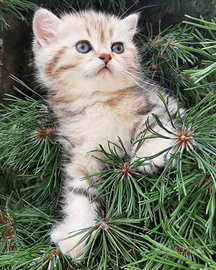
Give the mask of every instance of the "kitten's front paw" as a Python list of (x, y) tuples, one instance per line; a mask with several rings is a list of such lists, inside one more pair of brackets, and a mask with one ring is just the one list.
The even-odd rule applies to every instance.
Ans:
[[(142, 172), (145, 173), (152, 173), (156, 172), (159, 168), (164, 167), (166, 163), (169, 159), (172, 152), (171, 150), (170, 152), (171, 146), (172, 148), (174, 144), (173, 140), (164, 139), (160, 138), (155, 138), (151, 139), (147, 139), (142, 145), (137, 152), (135, 157), (133, 157), (132, 162), (136, 160), (137, 159), (145, 157), (149, 157), (150, 158), (146, 160), (143, 165), (139, 166), (137, 169)], [(155, 158), (149, 159), (154, 156), (156, 156)], [(164, 150), (169, 149), (169, 152)], [(155, 155), (160, 154), (157, 156)]]
[[(151, 174), (157, 171), (158, 169), (159, 168), (164, 166), (166, 162), (166, 158), (162, 155), (159, 156), (155, 158), (150, 160), (146, 160), (143, 165), (137, 167), (137, 170), (143, 173), (150, 174)], [(133, 162), (138, 158), (134, 157), (136, 158), (133, 158), (132, 162)]]
[[(85, 241), (84, 241), (75, 248), (73, 250), (73, 248), (80, 240), (83, 236), (83, 235), (84, 234), (73, 237), (72, 238), (72, 234), (69, 233), (58, 227), (56, 227), (51, 233), (51, 241), (57, 244), (60, 248), (62, 253), (66, 255), (70, 255), (73, 259), (74, 258), (84, 249), (85, 245)], [(82, 259), (84, 256), (84, 252), (82, 255), (77, 258), (78, 259)]]

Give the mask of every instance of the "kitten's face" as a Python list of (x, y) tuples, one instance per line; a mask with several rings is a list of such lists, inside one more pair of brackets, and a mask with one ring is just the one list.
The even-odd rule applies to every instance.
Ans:
[(45, 9), (39, 9), (35, 14), (33, 27), (35, 36), (33, 49), (35, 54), (35, 61), (40, 81), (50, 88), (57, 89), (63, 93), (65, 91), (73, 91), (78, 94), (82, 93), (98, 91), (112, 91), (128, 87), (134, 83), (139, 66), (137, 56), (137, 51), (132, 41), (133, 36), (136, 30), (138, 16), (134, 14), (122, 20), (116, 17), (94, 12), (92, 11), (72, 14), (63, 16), (61, 20)]

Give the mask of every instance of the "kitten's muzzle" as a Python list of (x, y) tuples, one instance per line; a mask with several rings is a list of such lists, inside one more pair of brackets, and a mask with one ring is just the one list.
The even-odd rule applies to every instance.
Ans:
[(112, 58), (113, 57), (109, 54), (102, 54), (98, 57), (103, 61), (105, 61), (103, 62), (107, 64)]

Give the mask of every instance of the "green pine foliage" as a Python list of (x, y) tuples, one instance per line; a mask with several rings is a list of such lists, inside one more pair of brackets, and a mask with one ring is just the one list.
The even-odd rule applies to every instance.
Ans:
[(30, 269), (34, 270), (43, 269), (64, 269), (65, 264), (72, 269), (72, 265), (68, 259), (64, 256), (54, 247), (50, 247), (49, 234), (50, 225), (54, 222), (53, 218), (41, 209), (39, 209), (27, 202), (25, 199), (14, 196), (10, 196), (7, 201), (7, 205), (5, 211), (0, 214), (1, 231), (0, 254), (0, 261), (1, 269)]
[[(175, 116), (171, 116), (165, 99), (159, 94), (175, 131), (166, 130), (169, 135), (165, 139), (175, 139), (175, 145), (152, 157), (144, 157), (132, 162), (132, 157), (126, 151), (120, 137), (118, 145), (109, 142), (107, 152), (101, 145), (100, 150), (104, 155), (104, 171), (96, 173), (97, 181), (92, 185), (97, 188), (97, 196), (92, 200), (98, 200), (102, 203), (95, 226), (78, 231), (77, 234), (85, 232), (83, 239), (88, 239), (86, 247), (82, 252), (84, 259), (80, 260), (71, 258), (62, 254), (57, 246), (50, 243), (49, 234), (60, 212), (59, 201), (62, 177), (61, 172), (60, 152), (64, 150), (55, 142), (57, 124), (52, 112), (43, 97), (31, 90), (25, 83), (14, 77), (16, 81), (36, 95), (36, 100), (26, 95), (22, 98), (6, 95), (10, 105), (2, 106), (0, 120), (1, 131), (0, 136), (0, 204), (0, 267), (5, 270), (67, 269), (94, 270), (98, 269), (157, 270), (200, 269), (211, 270), (216, 269), (216, 216), (215, 212), (216, 182), (216, 118), (216, 94), (214, 89), (215, 77), (215, 35), (216, 23), (194, 18), (187, 22), (194, 28), (179, 26), (165, 30), (155, 37), (150, 35), (146, 43), (139, 39), (141, 46), (141, 55), (144, 61), (144, 69), (151, 76), (162, 84), (169, 87), (180, 98), (179, 111)], [(150, 159), (168, 152), (172, 153), (165, 167), (155, 174), (141, 174), (137, 168), (143, 164), (151, 166)], [(153, 135), (147, 139), (158, 137), (165, 137), (152, 130), (147, 120), (146, 127)], [(138, 148), (147, 138), (144, 137), (134, 143)], [(158, 116), (154, 115), (157, 124), (165, 129)], [(119, 155), (119, 147), (124, 154), (123, 158)], [(183, 103), (186, 108), (184, 112), (180, 109)], [(203, 27), (208, 33), (200, 31)], [(161, 62), (160, 55), (164, 55)], [(156, 69), (151, 68), (156, 64)]]
[[(146, 43), (139, 37), (138, 42), (140, 45), (140, 51), (143, 63), (143, 68), (145, 73), (154, 80), (158, 82), (165, 87), (173, 91), (183, 105), (188, 107), (196, 105), (201, 100), (209, 93), (214, 93), (214, 82), (215, 58), (214, 50), (215, 42), (212, 40), (208, 42), (198, 29), (189, 28), (188, 26), (178, 25), (174, 27), (171, 27), (161, 32), (157, 36), (153, 37), (152, 36), (151, 28), (149, 28), (149, 36)], [(201, 61), (198, 55), (206, 58)], [(214, 34), (210, 32), (214, 29), (209, 29), (209, 33)], [(197, 26), (197, 24), (191, 23), (192, 25)], [(198, 73), (198, 68), (200, 65), (200, 70)], [(187, 20), (185, 23), (190, 24)]]
[(187, 75), (182, 74), (182, 71), (196, 65), (198, 58), (191, 52), (189, 50), (181, 49), (180, 46), (188, 47), (193, 41), (193, 37), (191, 34), (192, 29), (178, 25), (177, 26), (169, 28), (159, 33), (157, 36), (153, 37), (151, 27), (149, 27), (149, 36), (146, 43), (143, 39), (139, 39), (141, 56), (145, 73), (149, 75), (153, 80), (157, 80), (160, 84), (169, 89), (171, 89), (183, 104), (190, 105), (196, 105), (194, 104), (189, 104), (189, 102), (197, 101), (195, 97), (182, 93), (185, 88), (191, 86), (192, 82)]
[[(201, 63), (196, 69), (192, 69), (184, 72), (188, 75), (195, 81), (196, 87), (191, 89), (197, 89), (208, 88), (210, 92), (214, 92), (214, 83), (213, 83), (216, 79), (216, 57), (215, 52), (216, 44), (214, 31), (216, 30), (216, 22), (213, 18), (211, 22), (205, 20), (202, 18), (194, 18), (190, 16), (186, 16), (187, 18), (193, 20), (184, 22), (197, 28), (194, 31), (193, 35), (198, 42), (199, 40), (199, 48), (187, 47), (188, 48), (182, 47), (182, 48), (191, 52), (198, 54), (204, 58)], [(203, 30), (207, 31), (205, 31), (203, 35)]]
[[(52, 115), (49, 111), (49, 108), (43, 99), (36, 100), (26, 95), (24, 100), (15, 96), (7, 95), (6, 99), (10, 103), (9, 107), (2, 105), (1, 128), (1, 155), (0, 159), (1, 165), (1, 170), (6, 170), (9, 168), (14, 172), (18, 173), (18, 179), (15, 185), (18, 190), (20, 188), (21, 194), (24, 194), (36, 203), (41, 205), (45, 201), (51, 203), (53, 200), (56, 201), (56, 194), (59, 194), (60, 186), (59, 180), (61, 177), (59, 160), (60, 155), (59, 146), (54, 140), (56, 124), (52, 117)], [(18, 82), (30, 90), (30, 88), (22, 82), (14, 77), (13, 78)], [(35, 193), (31, 193), (33, 189)], [(19, 91), (16, 87), (15, 90)]]
[(26, 19), (23, 13), (34, 8), (34, 6), (30, 1), (22, 0), (2, 0), (0, 3), (0, 31), (3, 31), (4, 29), (8, 29), (12, 18), (13, 18), (14, 15), (15, 17), (24, 21), (26, 21)]
[[(81, 241), (87, 238), (88, 242), (85, 251), (85, 260), (77, 264), (78, 269), (116, 269), (124, 266), (128, 269), (190, 269), (200, 269), (214, 269), (215, 265), (215, 186), (215, 163), (216, 143), (215, 112), (216, 106), (215, 95), (209, 95), (193, 108), (184, 113), (177, 116), (178, 124), (171, 119), (177, 131), (168, 138), (176, 137), (176, 145), (164, 151), (173, 151), (172, 157), (160, 174), (148, 175), (141, 174), (135, 169), (142, 164), (147, 164), (150, 157), (144, 157), (132, 163), (119, 138), (119, 145), (112, 146), (107, 153), (101, 146), (101, 150), (106, 157), (103, 161), (107, 168), (98, 174), (98, 180), (93, 184), (98, 186), (98, 199), (104, 202), (102, 210), (99, 214), (100, 219), (96, 221), (95, 227), (87, 228), (76, 233), (86, 233)], [(58, 194), (53, 183), (53, 175), (49, 173), (49, 178), (43, 178), (43, 172), (38, 169), (48, 165), (47, 154), (43, 155), (47, 139), (51, 150), (48, 154), (58, 147), (50, 138), (49, 132), (43, 135), (43, 140), (35, 135), (35, 131), (43, 130), (51, 116), (44, 109), (45, 101), (37, 101), (26, 96), (26, 101), (16, 98), (10, 106), (6, 108), (1, 121), (3, 129), (1, 140), (1, 149), (8, 149), (7, 139), (16, 141), (18, 149), (14, 150), (13, 143), (9, 149), (12, 155), (11, 159), (3, 150), (2, 159), (4, 166), (20, 165), (19, 169), (26, 176), (19, 178), (19, 184), (31, 186), (32, 176), (28, 171), (41, 173), (41, 178), (31, 189), (31, 196), (18, 188), (9, 198), (1, 223), (2, 241), (1, 245), (0, 262), (7, 270), (12, 266), (16, 269), (35, 269), (39, 266), (43, 269), (65, 269), (73, 269), (73, 264), (67, 256), (63, 256), (56, 247), (50, 246), (49, 233), (57, 215), (58, 207), (50, 203), (50, 191), (58, 202)], [(39, 167), (34, 158), (28, 161), (27, 170), (21, 157), (25, 157), (25, 150), (18, 146), (18, 141), (26, 144), (26, 139), (33, 135), (33, 140), (29, 140), (32, 146), (37, 145), (42, 157)], [(38, 190), (42, 192), (41, 181), (45, 183), (44, 188), (48, 197), (41, 200)], [(125, 152), (123, 159), (118, 154), (118, 148)], [(153, 132), (147, 124), (154, 137), (162, 136)], [(137, 149), (146, 138), (137, 142)], [(158, 125), (163, 125), (155, 114)], [(48, 126), (54, 127), (51, 120)], [(182, 136), (186, 136), (187, 140), (182, 140)], [(166, 107), (166, 101), (160, 96), (163, 101)], [(16, 137), (10, 139), (10, 134)], [(18, 160), (15, 162), (15, 154)]]

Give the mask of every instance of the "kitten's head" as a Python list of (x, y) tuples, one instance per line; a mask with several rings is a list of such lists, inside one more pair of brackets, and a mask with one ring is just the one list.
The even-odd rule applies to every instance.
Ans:
[(136, 78), (139, 67), (137, 50), (132, 40), (135, 33), (138, 19), (138, 14), (132, 14), (122, 20), (114, 16), (92, 11), (87, 11), (65, 15), (60, 19), (46, 9), (39, 9), (35, 14), (33, 22), (34, 40), (33, 45), (33, 49), (35, 57), (35, 62), (38, 72), (39, 79), (45, 86), (58, 91), (60, 96), (66, 92), (76, 94), (98, 91), (115, 91), (133, 85)]

